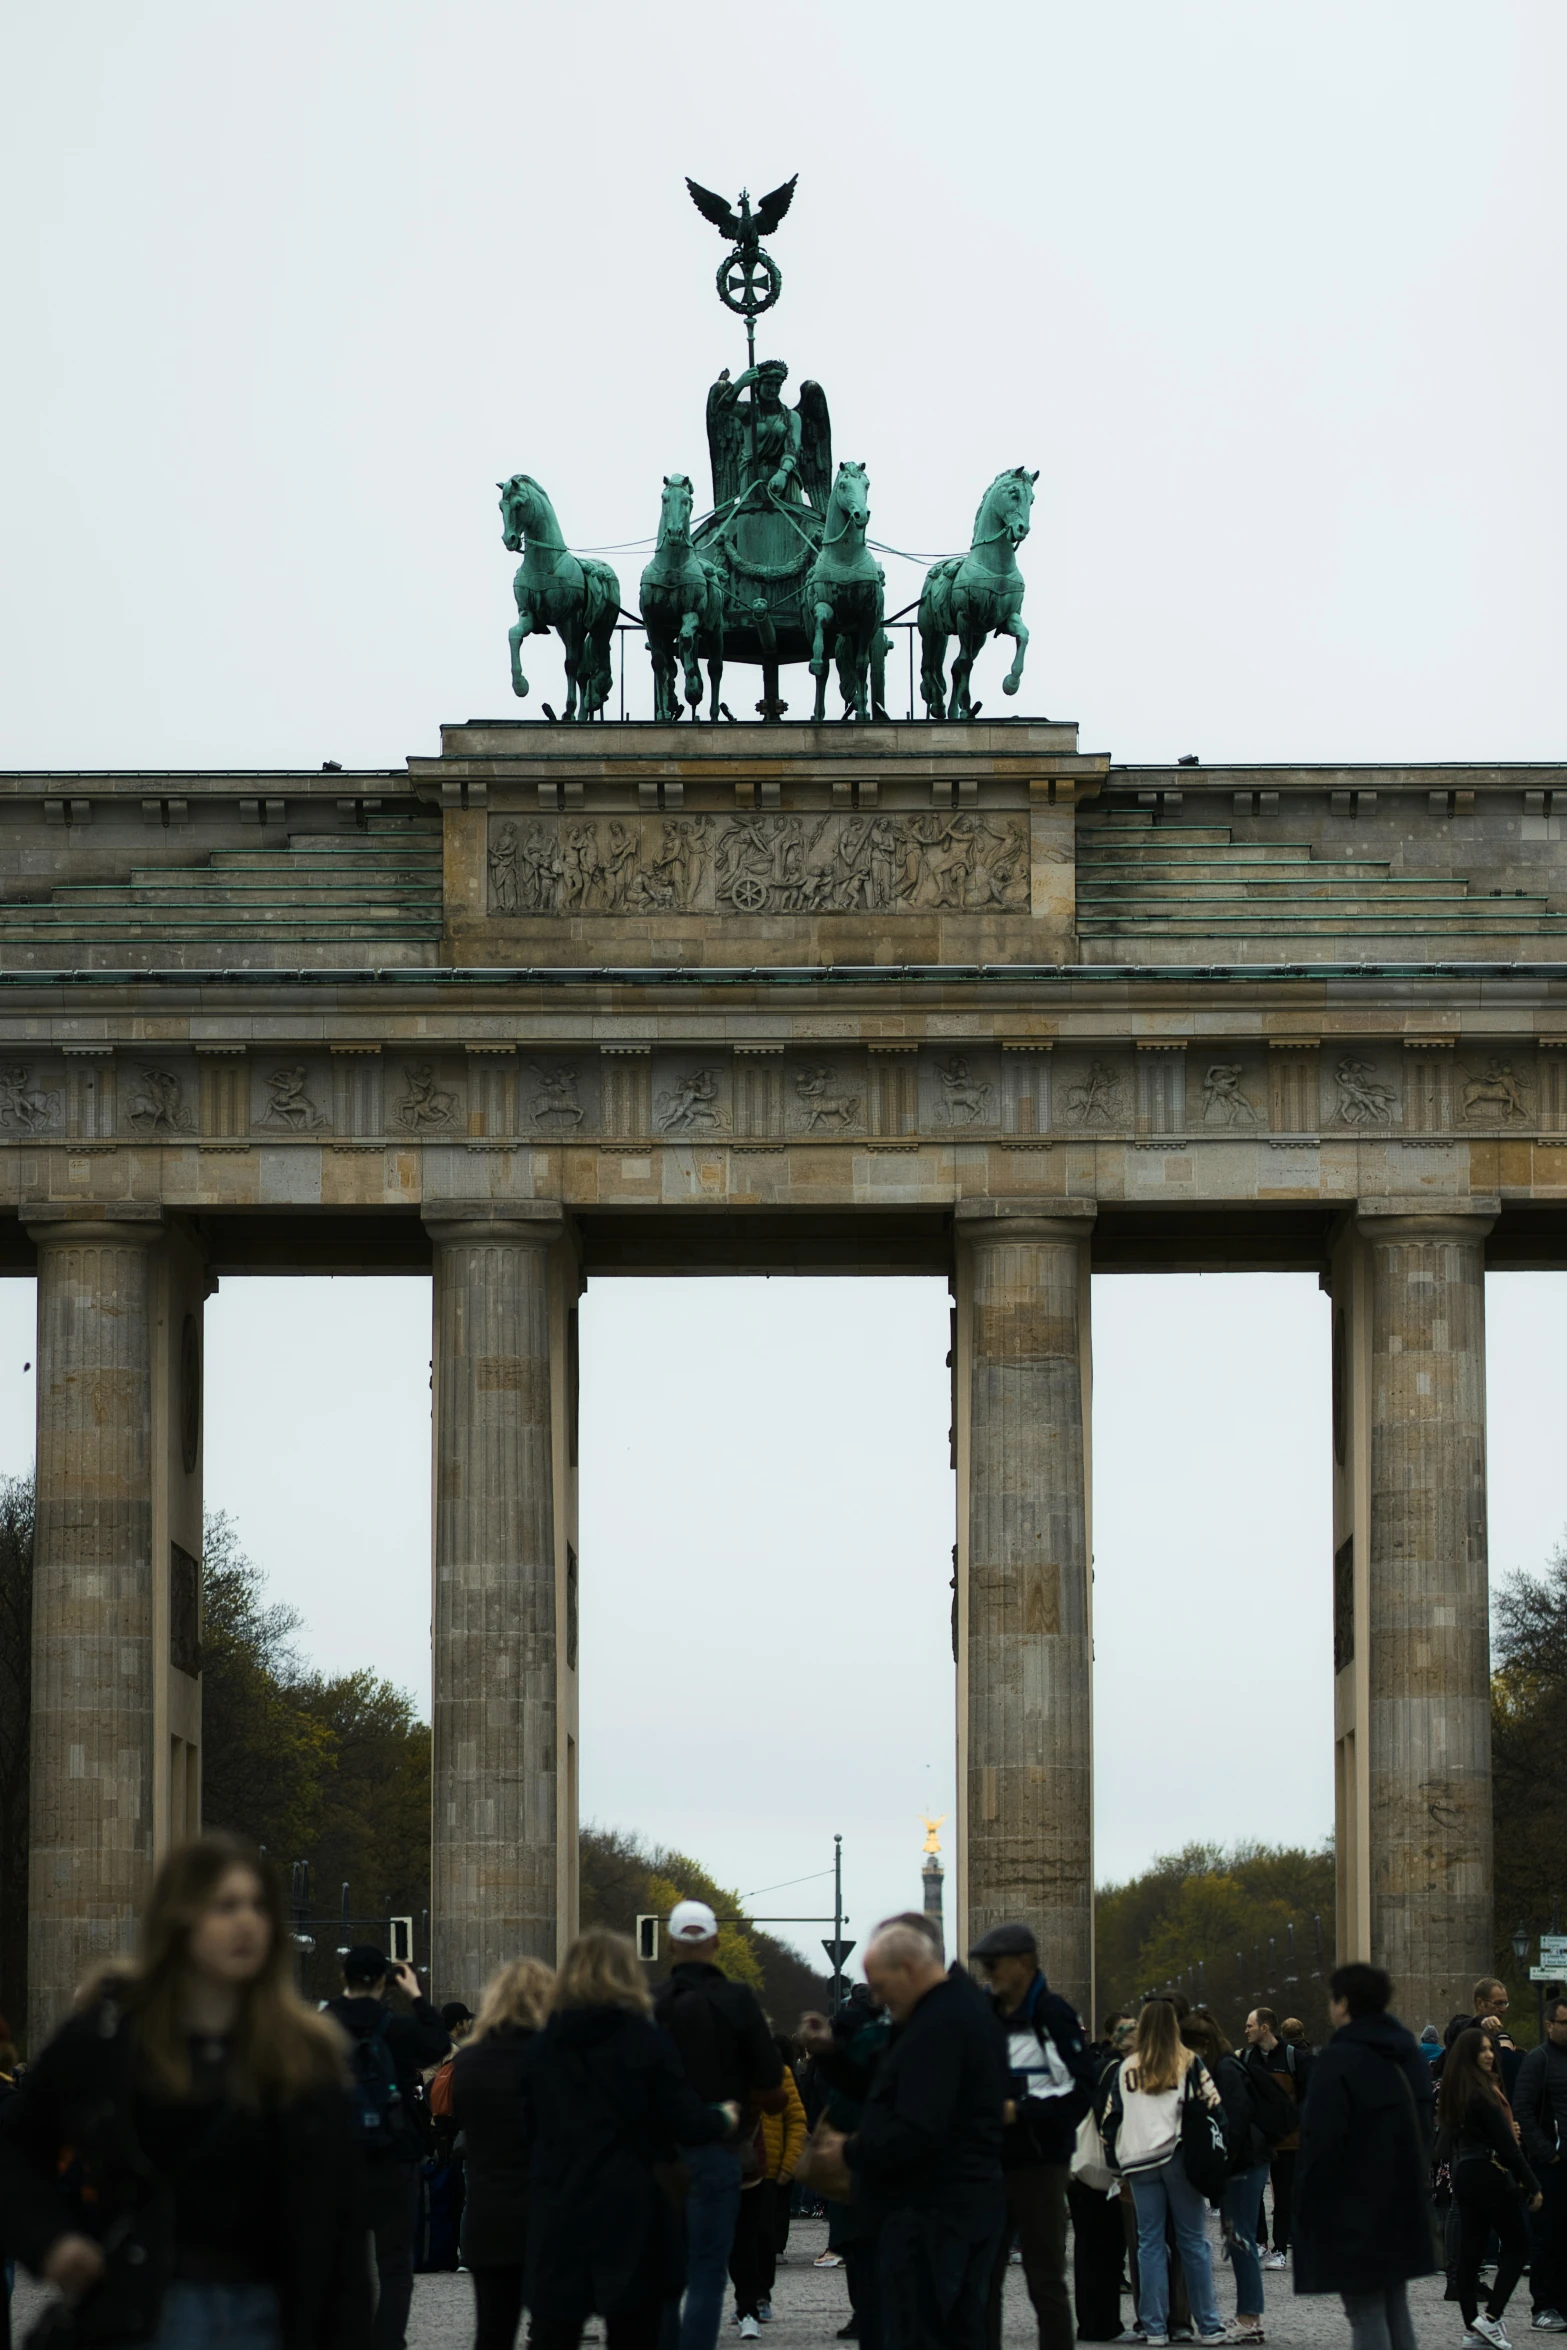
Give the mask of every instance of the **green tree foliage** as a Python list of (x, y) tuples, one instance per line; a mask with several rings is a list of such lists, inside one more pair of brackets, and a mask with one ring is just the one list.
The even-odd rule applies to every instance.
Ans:
[(1521, 2039), (1534, 2038), (1536, 1997), (1526, 1973), (1533, 1950), (1520, 1968), (1513, 1956), (1510, 1937), (1520, 1923), (1534, 1936), (1555, 1918), (1567, 1927), (1567, 1685), (1567, 1545), (1559, 1544), (1542, 1576), (1516, 1573), (1500, 1584), (1494, 1604), (1492, 1728), (1494, 1782), (1496, 1963), (1514, 1998), (1509, 2020)]
[[(583, 1925), (603, 1924), (631, 1934), (637, 1916), (656, 1913), (663, 1920), (678, 1900), (688, 1898), (709, 1902), (716, 1914), (741, 1920), (720, 1927), (719, 1962), (730, 1977), (747, 1982), (756, 1992), (777, 2030), (792, 2031), (802, 2010), (826, 2005), (829, 1983), (785, 1944), (746, 1922), (738, 1893), (717, 1884), (699, 1864), (681, 1853), (643, 1846), (637, 1839), (614, 1830), (588, 1826), (580, 1836), (580, 1909)], [(661, 1961), (667, 1963), (669, 1952), (661, 1937)]]
[[(1208, 2005), (1233, 2038), (1251, 2007), (1260, 2003), (1300, 2017), (1315, 2040), (1327, 2029), (1325, 1980), (1333, 1961), (1335, 1883), (1332, 1847), (1315, 1851), (1243, 1843), (1231, 1849), (1197, 1843), (1161, 1857), (1137, 1877), (1099, 1891), (1096, 1903), (1096, 1978), (1100, 2014), (1113, 2005), (1131, 2005), (1145, 1992), (1172, 1984)], [(1313, 1918), (1321, 1920), (1322, 1956), (1318, 1961)], [(1295, 1960), (1289, 1957), (1289, 1926), (1294, 1925)]]
[(34, 1515), (34, 1481), (29, 1477), (0, 1477), (0, 2011), (17, 2031), (23, 2029), (26, 2014), (30, 1673)]
[(306, 1970), (306, 1987), (320, 1997), (336, 1991), (342, 1883), (349, 1886), (352, 1938), (384, 1941), (390, 1916), (419, 1918), (429, 1905), (430, 1736), (408, 1695), (366, 1671), (331, 1678), (305, 1670), (295, 1644), (302, 1620), (295, 1609), (267, 1600), (264, 1571), (245, 1555), (230, 1517), (212, 1511), (205, 1525), (203, 1639), (203, 1817), (207, 1825), (252, 1837), (288, 1873), (300, 1859), (309, 1865), (308, 1929), (318, 1947)]

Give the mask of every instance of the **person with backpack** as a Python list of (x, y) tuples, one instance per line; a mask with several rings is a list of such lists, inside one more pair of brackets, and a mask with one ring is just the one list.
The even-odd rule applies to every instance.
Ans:
[(575, 2350), (588, 2315), (603, 2314), (608, 2350), (657, 2350), (666, 2309), (680, 2290), (683, 2271), (678, 2206), (683, 2171), (702, 2150), (733, 2139), (742, 2112), (738, 2101), (706, 2101), (689, 2083), (670, 2035), (652, 2021), (650, 1994), (633, 1943), (608, 1929), (594, 1927), (572, 1943), (556, 1980), (547, 2024), (527, 2042), (520, 2068), (525, 2127), (532, 2138), (526, 2289), (532, 2350)]
[[(1293, 2036), (1288, 2023), (1282, 2030), (1274, 2010), (1259, 2006), (1246, 2016), (1243, 2062), (1260, 2100), (1277, 2116), (1283, 2099), (1289, 2125), (1281, 2131), (1270, 2131), (1270, 2176), (1273, 2200), (1271, 2250), (1263, 2251), (1262, 2267), (1282, 2270), (1287, 2264), (1294, 2176), (1300, 2141), (1299, 2112), (1309, 2081), (1312, 2058), (1310, 2046)], [(1278, 2097), (1269, 2100), (1266, 2085), (1271, 2085)], [(1259, 2223), (1259, 2244), (1266, 2240)]]
[(1339, 2293), (1349, 2322), (1352, 2350), (1417, 2350), (1407, 2297), (1407, 2281), (1438, 2269), (1429, 2179), (1435, 2117), (1430, 2072), (1411, 2034), (1389, 2011), (1393, 1987), (1385, 1971), (1358, 1960), (1341, 1965), (1328, 1977), (1333, 2036), (1316, 2055), (1301, 2115), (1301, 2139), (1292, 2212), (1295, 2294)]
[[(1538, 2181), (1520, 2145), (1510, 2113), (1501, 2094), (1498, 2055), (1491, 2035), (1475, 2027), (1461, 2033), (1449, 2048), (1438, 2097), (1437, 2161), (1449, 2165), (1459, 2241), (1448, 2295), (1459, 2302), (1466, 2329), (1464, 2350), (1511, 2350), (1503, 2320), (1507, 2304), (1528, 2257), (1528, 2233), (1522, 2209), (1538, 2212), (1542, 2199)], [(1479, 2313), (1479, 2272), (1493, 2231), (1500, 2252), (1484, 2316)]]
[(486, 1986), (477, 2020), (452, 2061), (448, 2119), (464, 2145), (466, 2188), (461, 2254), (473, 2282), (476, 2317), (474, 2350), (513, 2350), (524, 2300), (529, 2176), (532, 2148), (523, 2083), (524, 2059), (534, 2036), (544, 2025), (554, 1988), (553, 1972), (531, 1957), (504, 1965)]
[[(762, 2112), (784, 2110), (783, 2066), (761, 2008), (748, 1986), (727, 1979), (717, 1964), (718, 1924), (711, 1906), (698, 1900), (682, 1900), (672, 1909), (666, 1931), (677, 1958), (655, 1999), (655, 2018), (673, 2039), (686, 2080), (704, 2108), (733, 2103), (754, 2122)], [(715, 2350), (723, 2312), (728, 2268), (740, 2207), (742, 2156), (733, 2145), (708, 2138), (684, 2151), (689, 2180), (686, 2204), (686, 2278), (677, 2350)], [(760, 2325), (753, 2319), (741, 2323), (742, 2338), (755, 2338)]]
[(61, 2289), (69, 2305), (52, 2340), (169, 2350), (369, 2350), (371, 2321), (361, 2161), (341, 2039), (292, 1989), (294, 1953), (278, 1874), (250, 1844), (211, 1834), (175, 1849), (161, 1865), (145, 1905), (135, 1962), (105, 1969), (23, 2077), (0, 2128), (0, 2197), (9, 2239), (32, 2272)]
[(1167, 2216), (1172, 2223), (1198, 2337), (1205, 2343), (1223, 2342), (1227, 2333), (1215, 2299), (1204, 2187), (1188, 2173), (1187, 2108), (1196, 2108), (1194, 2143), (1205, 2120), (1223, 2115), (1219, 2092), (1201, 2058), (1182, 2042), (1176, 2008), (1168, 1999), (1153, 1998), (1140, 2009), (1132, 2052), (1115, 2067), (1102, 2107), (1101, 2126), (1107, 2161), (1131, 2186), (1136, 2213), (1139, 2289), (1138, 2316), (1147, 2350), (1163, 2350), (1169, 2339), (1169, 2264), (1165, 2230)]
[(1257, 2074), (1238, 2057), (1217, 2021), (1206, 2008), (1192, 2011), (1180, 2024), (1181, 2037), (1204, 2061), (1220, 2094), (1230, 2154), (1230, 2172), (1220, 2203), (1225, 2244), (1233, 2270), (1237, 2307), (1231, 2341), (1252, 2344), (1263, 2343), (1264, 2293), (1260, 2252), (1261, 2208), (1273, 2139), (1294, 2125), (1295, 2108), (1269, 2076)]
[[(379, 2290), (372, 2336), (372, 2350), (406, 2350), (406, 2329), (412, 2295), (418, 2168), (423, 2146), (418, 2117), (424, 2112), (423, 2072), (446, 2057), (451, 2041), (438, 2012), (421, 1993), (413, 1969), (404, 1962), (390, 1962), (375, 1945), (349, 1947), (342, 1961), (344, 1992), (323, 2009), (346, 2033)], [(408, 2012), (394, 2012), (387, 2000), (393, 1984), (406, 1996)]]
[(1032, 1929), (1021, 1923), (1004, 1923), (990, 1929), (969, 1952), (989, 1986), (996, 2017), (1007, 2042), (1008, 2097), (1015, 2114), (1003, 2132), (1002, 2157), (1007, 2220), (988, 2287), (987, 2336), (989, 2350), (1001, 2350), (1004, 2287), (1013, 2237), (1017, 2237), (1041, 2350), (1072, 2350), (1076, 2329), (1067, 2277), (1068, 2191), (1077, 2126), (1091, 2106), (1098, 2077), (1080, 2020), (1068, 2002), (1049, 1990)]

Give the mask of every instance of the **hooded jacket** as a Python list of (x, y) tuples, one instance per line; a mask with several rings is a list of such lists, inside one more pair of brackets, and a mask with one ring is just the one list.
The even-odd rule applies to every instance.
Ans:
[(679, 2293), (684, 2271), (678, 2222), (657, 2173), (684, 2146), (716, 2142), (730, 2134), (728, 2118), (703, 2102), (687, 2082), (670, 2036), (646, 2017), (618, 2007), (590, 2007), (559, 2012), (528, 2041), (519, 2072), (532, 2148), (528, 2219), (527, 2304), (534, 2316), (579, 2318), (594, 2310), (607, 2316)]
[(1302, 2114), (1301, 2137), (1293, 2197), (1294, 2283), (1296, 2293), (1367, 2292), (1438, 2270), (1428, 2171), (1435, 2134), (1431, 2075), (1410, 2032), (1391, 2014), (1377, 2013), (1350, 2019), (1316, 2055)]

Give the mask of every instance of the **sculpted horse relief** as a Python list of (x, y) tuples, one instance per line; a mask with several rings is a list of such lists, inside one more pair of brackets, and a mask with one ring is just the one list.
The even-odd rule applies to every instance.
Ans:
[(715, 913), (721, 915), (1027, 911), (1029, 902), (1028, 820), (1024, 815), (935, 811), (917, 814), (624, 818), (492, 819), (488, 848), (489, 909), (496, 917)]

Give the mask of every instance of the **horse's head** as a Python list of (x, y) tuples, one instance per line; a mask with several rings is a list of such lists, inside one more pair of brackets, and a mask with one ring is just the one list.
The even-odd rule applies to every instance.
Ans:
[(510, 552), (521, 552), (526, 537), (541, 535), (544, 514), (549, 511), (547, 500), (534, 479), (522, 472), (497, 485), (501, 491), (500, 506), (503, 518), (503, 544)]
[(1019, 467), (999, 473), (988, 489), (976, 519), (973, 537), (976, 545), (993, 538), (1006, 538), (1015, 549), (1029, 533), (1034, 490), (1038, 474)]
[(688, 541), (694, 502), (694, 486), (690, 477), (680, 473), (664, 476), (659, 544)]
[(868, 477), (864, 463), (844, 459), (838, 466), (831, 500), (846, 527), (865, 528), (869, 522)]

